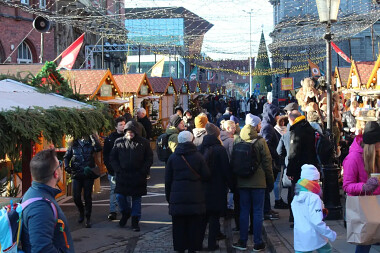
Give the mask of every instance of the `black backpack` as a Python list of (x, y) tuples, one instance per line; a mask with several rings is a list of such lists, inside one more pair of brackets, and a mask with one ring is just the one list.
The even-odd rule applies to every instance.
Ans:
[(317, 159), (319, 164), (322, 165), (326, 165), (331, 164), (333, 163), (334, 151), (334, 147), (332, 141), (329, 140), (328, 136), (322, 134), (317, 131), (315, 131), (315, 144)]
[(255, 139), (251, 142), (247, 142), (243, 141), (238, 143), (234, 145), (232, 155), (232, 159), (231, 161), (233, 173), (241, 177), (248, 177), (252, 175), (256, 172), (257, 168), (255, 165), (254, 157), (256, 157), (255, 149), (253, 148), (254, 144), (261, 138), (259, 135), (259, 137)]
[(172, 153), (169, 147), (168, 140), (170, 135), (166, 133), (164, 133), (157, 138), (156, 143), (157, 156), (160, 161), (167, 162), (167, 161), (169, 157)]

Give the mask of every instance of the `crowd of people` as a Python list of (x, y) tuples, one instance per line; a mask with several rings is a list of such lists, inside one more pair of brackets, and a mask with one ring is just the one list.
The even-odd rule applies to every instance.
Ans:
[[(316, 131), (323, 135), (324, 121), (312, 120), (311, 113), (301, 111), (297, 103), (293, 102), (281, 109), (273, 103), (270, 92), (267, 98), (258, 100), (254, 97), (238, 100), (232, 99), (228, 100), (211, 98), (202, 105), (202, 111), (198, 113), (178, 107), (170, 118), (164, 137), (159, 139), (167, 141), (156, 148), (167, 147), (170, 154), (165, 161), (165, 195), (169, 205), (169, 213), (172, 217), (174, 250), (180, 252), (194, 252), (206, 249), (202, 244), (208, 227), (207, 250), (212, 251), (218, 249), (218, 240), (226, 238), (220, 227), (220, 217), (233, 217), (235, 221), (235, 231), (239, 231), (240, 237), (231, 247), (246, 251), (249, 234), (253, 234), (253, 252), (265, 251), (266, 246), (262, 236), (263, 220), (275, 220), (280, 218), (275, 209), (289, 209), (289, 226), (294, 229), (294, 247), (296, 252), (331, 252), (332, 248), (329, 242), (336, 240), (336, 234), (323, 221), (325, 215), (320, 184), (320, 164), (315, 143)], [(102, 148), (98, 135), (85, 136), (73, 141), (64, 157), (64, 169), (72, 176), (74, 202), (78, 210), (78, 223), (85, 222), (85, 227), (91, 228), (92, 197), (93, 178), (85, 172), (96, 166), (93, 154), (102, 150), (111, 188), (109, 220), (117, 220), (117, 206), (121, 215), (118, 226), (125, 227), (130, 218), (133, 231), (140, 231), (141, 207), (142, 196), (147, 194), (147, 181), (150, 176), (150, 168), (153, 163), (153, 152), (149, 142), (152, 126), (143, 108), (137, 110), (137, 121), (129, 113), (115, 119), (115, 131), (106, 138)], [(347, 156), (344, 161), (343, 188), (348, 195), (380, 195), (379, 179), (370, 174), (380, 171), (380, 125), (373, 120), (362, 126), (355, 125), (356, 100), (339, 109), (335, 117), (355, 135)], [(54, 199), (56, 192), (52, 190), (62, 174), (55, 153), (51, 151), (42, 151), (33, 158), (31, 164), (33, 183), (22, 201), (42, 193), (57, 206), (59, 219), (67, 221)], [(49, 235), (42, 240), (35, 231), (41, 228), (34, 212), (23, 212), (23, 219), (31, 222), (23, 228), (30, 237), (23, 239), (25, 247), (40, 248), (53, 247), (73, 250), (72, 240), (67, 227), (62, 229), (68, 234), (65, 242), (52, 227), (47, 231)], [(369, 252), (371, 245), (357, 245), (356, 252)], [(288, 193), (287, 203), (280, 197), (287, 180)], [(273, 190), (275, 199), (274, 206), (271, 205), (270, 194)], [(30, 205), (43, 208), (46, 204), (37, 202)], [(53, 216), (45, 210), (42, 214), (53, 220)], [(340, 154), (334, 154), (336, 161)], [(81, 196), (83, 191), (84, 205)], [(336, 142), (337, 150), (340, 142)]]

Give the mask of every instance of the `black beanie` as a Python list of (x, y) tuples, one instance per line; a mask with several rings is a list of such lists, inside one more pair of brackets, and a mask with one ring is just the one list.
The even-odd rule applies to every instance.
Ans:
[(170, 119), (170, 125), (176, 127), (179, 125), (182, 120), (181, 117), (176, 114), (174, 115), (172, 115)]
[(363, 142), (366, 144), (376, 144), (374, 143), (380, 142), (380, 125), (375, 121), (369, 121), (371, 122), (367, 122), (364, 129), (363, 138)]

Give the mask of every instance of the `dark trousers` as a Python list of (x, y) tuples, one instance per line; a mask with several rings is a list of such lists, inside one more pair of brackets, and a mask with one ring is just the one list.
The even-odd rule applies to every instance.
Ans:
[[(86, 212), (85, 213), (86, 218), (90, 218), (91, 217), (92, 207), (92, 192), (94, 181), (93, 179), (83, 178), (79, 179), (74, 179), (72, 180), (73, 188), (73, 196), (74, 202), (77, 207), (79, 212), (82, 213)], [(81, 197), (82, 190), (83, 188), (84, 196), (85, 206), (83, 206), (82, 198)]]
[[(239, 190), (236, 190), (234, 193), (233, 199), (234, 201), (234, 216), (235, 224), (237, 229), (240, 230), (240, 195)], [(251, 209), (250, 214), (250, 224), (249, 229), (253, 234), (253, 213)]]
[(174, 215), (176, 216), (172, 216), (172, 225), (173, 245), (175, 251), (184, 251), (187, 249), (190, 251), (200, 251), (202, 248), (203, 237), (202, 230), (202, 226), (204, 223), (204, 215), (192, 215), (180, 216)]
[(294, 222), (294, 219), (291, 207), (291, 203), (294, 197), (295, 193), (295, 189), (296, 181), (292, 181), (292, 185), (288, 190), (288, 196), (286, 197), (288, 197), (287, 201), (288, 199), (290, 213), (289, 218), (289, 222)]
[(202, 230), (203, 237), (204, 237), (207, 225), (208, 224), (209, 224), (208, 243), (208, 248), (210, 249), (214, 249), (216, 246), (216, 238), (217, 236), (220, 232), (220, 223), (219, 221), (220, 217), (220, 213), (218, 212), (207, 212), (205, 216), (203, 225)]

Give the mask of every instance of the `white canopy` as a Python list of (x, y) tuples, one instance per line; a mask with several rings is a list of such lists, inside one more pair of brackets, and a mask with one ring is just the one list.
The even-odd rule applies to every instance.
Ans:
[(12, 110), (16, 107), (20, 108), (25, 109), (36, 107), (40, 107), (46, 109), (54, 107), (83, 108), (93, 108), (93, 107), (84, 103), (55, 94), (51, 93), (41, 93), (35, 88), (25, 84), (10, 79), (0, 80), (0, 111)]

